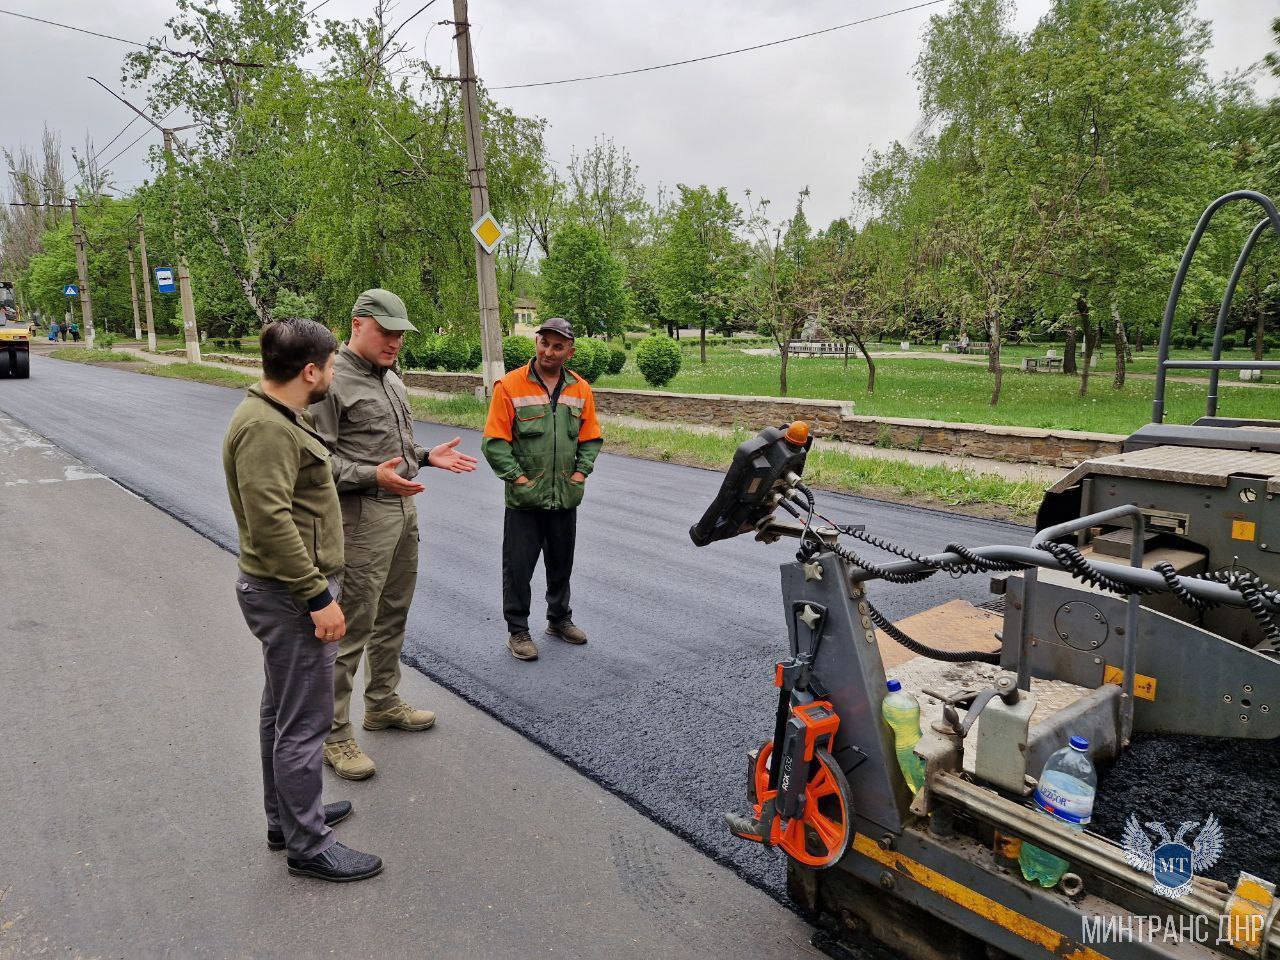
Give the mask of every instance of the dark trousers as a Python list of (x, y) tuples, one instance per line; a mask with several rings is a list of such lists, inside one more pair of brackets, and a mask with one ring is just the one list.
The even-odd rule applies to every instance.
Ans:
[[(303, 603), (295, 599), (283, 583), (241, 573), (237, 583), (237, 598), (249, 629), (262, 644), (265, 679), (260, 711), (260, 737), (265, 809), (268, 828), (282, 830), (290, 859), (308, 859), (324, 852), (334, 841), (331, 829), (325, 824), (322, 797), (322, 746), (333, 719), (333, 673), (338, 643), (323, 643), (315, 637), (315, 626)], [(330, 578), (330, 589), (336, 596), (339, 588), (336, 578)]]
[(576, 509), (560, 510), (516, 510), (508, 508), (505, 512), (503, 550), (503, 612), (509, 631), (515, 633), (527, 631), (531, 599), (531, 579), (539, 557), (543, 557), (547, 584), (547, 620), (557, 623), (571, 619), (570, 584), (576, 537)]

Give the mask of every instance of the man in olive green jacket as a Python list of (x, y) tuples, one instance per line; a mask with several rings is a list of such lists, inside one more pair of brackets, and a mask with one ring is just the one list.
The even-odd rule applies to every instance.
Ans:
[(474, 471), (477, 460), (457, 450), (459, 437), (427, 451), (415, 441), (406, 387), (393, 369), (407, 331), (414, 331), (402, 299), (385, 289), (363, 291), (353, 305), (351, 338), (339, 349), (331, 391), (310, 409), (318, 432), (328, 448), (341, 507), (347, 557), (342, 574), (343, 601), (350, 628), (340, 645), (334, 672), (334, 719), (324, 747), (324, 762), (344, 779), (361, 780), (374, 774), (377, 766), (356, 741), (349, 710), (360, 659), (365, 660), (364, 729), (422, 731), (434, 726), (435, 712), (410, 705), (399, 696), (400, 662), (408, 616), (417, 580), (419, 544), (418, 517), (414, 499), (425, 487), (414, 479), (426, 465), (461, 473)]
[(263, 378), (237, 407), (224, 438), (223, 463), (229, 497), (238, 528), (240, 550), (237, 598), (249, 629), (263, 646), (265, 681), (260, 710), (260, 738), (268, 848), (287, 849), (287, 867), (291, 874), (341, 882), (373, 877), (383, 869), (381, 859), (337, 843), (330, 828), (353, 812), (349, 801), (322, 804), (322, 746), (333, 712), (333, 669), (336, 647), (347, 629), (337, 580), (344, 558), (341, 518), (328, 452), (306, 414), (306, 406), (324, 396), (332, 379), (337, 341), (328, 329), (312, 320), (283, 320), (267, 324), (261, 336)]

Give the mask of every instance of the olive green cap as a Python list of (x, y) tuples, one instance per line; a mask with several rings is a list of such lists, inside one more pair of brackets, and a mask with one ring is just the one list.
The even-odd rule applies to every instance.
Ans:
[(378, 287), (364, 291), (358, 296), (352, 309), (352, 317), (373, 317), (384, 330), (393, 331), (407, 331), (416, 332), (417, 328), (409, 322), (407, 309), (402, 299), (390, 291)]

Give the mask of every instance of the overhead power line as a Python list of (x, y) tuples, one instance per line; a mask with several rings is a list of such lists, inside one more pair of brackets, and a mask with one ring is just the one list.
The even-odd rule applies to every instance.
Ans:
[(625, 76), (693, 64), (784, 44), (841, 30), (948, 2), (950, 0), (926, 0), (926, 1), (880, 14), (784, 38), (726, 51), (683, 60), (620, 71), (547, 81), (493, 86), (490, 90), (501, 90), (520, 89), (558, 85)]
[(179, 51), (151, 43), (145, 43), (81, 27), (0, 8), (0, 14), (6, 15), (104, 39), (108, 39), (171, 56), (179, 59), (196, 60), (210, 65), (231, 66), (250, 68), (264, 68), (266, 64), (239, 61), (232, 58), (208, 55), (197, 50), (187, 51)]

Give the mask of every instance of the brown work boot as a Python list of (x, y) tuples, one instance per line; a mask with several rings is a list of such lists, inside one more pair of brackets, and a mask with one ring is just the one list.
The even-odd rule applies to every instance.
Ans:
[(432, 711), (415, 709), (406, 703), (402, 702), (385, 711), (367, 711), (363, 721), (363, 729), (372, 731), (385, 729), (389, 727), (410, 731), (419, 731), (428, 729), (434, 725), (437, 716)]
[(354, 738), (332, 743), (326, 742), (323, 748), (323, 762), (332, 768), (339, 777), (350, 780), (363, 780), (373, 775), (377, 771), (374, 763), (361, 749)]
[(538, 658), (539, 652), (528, 630), (509, 634), (507, 645), (514, 657), (521, 660), (534, 660)]
[(587, 643), (587, 634), (570, 620), (565, 620), (558, 623), (549, 622), (546, 631), (546, 635), (558, 637), (566, 642), (576, 645), (581, 645)]

